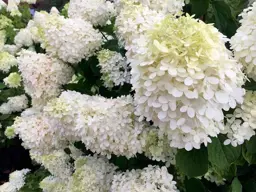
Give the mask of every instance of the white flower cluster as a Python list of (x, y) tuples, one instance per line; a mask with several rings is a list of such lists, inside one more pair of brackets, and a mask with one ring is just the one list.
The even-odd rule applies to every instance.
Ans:
[(117, 5), (117, 7), (121, 7), (121, 8), (125, 5), (122, 5), (128, 2), (135, 3), (133, 4), (141, 3), (143, 6), (148, 7), (153, 10), (159, 11), (165, 13), (176, 14), (182, 11), (182, 9), (185, 4), (184, 0), (115, 0), (115, 2)]
[(49, 154), (42, 155), (40, 154), (36, 154), (30, 153), (31, 158), (37, 162), (37, 163), (41, 164), (53, 175), (61, 179), (66, 179), (72, 175), (72, 168), (70, 162), (69, 164), (70, 156), (66, 154), (63, 150), (55, 150), (57, 151), (53, 151)]
[(50, 14), (43, 12), (36, 12), (34, 16), (34, 20), (28, 24), (28, 28), (30, 29), (34, 41), (39, 41), (42, 47), (46, 49), (46, 52), (63, 60), (63, 61), (75, 64), (79, 62), (84, 58), (87, 58), (93, 55), (97, 49), (99, 49), (102, 43), (102, 36), (99, 31), (94, 29), (91, 23), (78, 18), (70, 19), (71, 18), (65, 19), (64, 16), (60, 16), (58, 10), (53, 8)]
[(100, 192), (109, 191), (116, 168), (113, 164), (108, 163), (107, 159), (96, 157), (98, 156), (80, 156), (75, 162), (75, 171), (72, 176), (64, 180), (54, 176), (46, 177), (40, 184), (41, 188), (45, 191), (50, 192), (90, 192), (95, 191)]
[(49, 176), (45, 178), (40, 182), (40, 188), (43, 189), (43, 192), (69, 192), (71, 191), (66, 191), (66, 185), (67, 185), (66, 181), (61, 179), (54, 176)]
[(114, 5), (112, 2), (105, 0), (71, 0), (69, 4), (68, 10), (68, 14), (69, 18), (79, 18), (90, 22), (95, 26), (104, 26), (108, 20), (115, 16), (116, 14), (115, 10)]
[(19, 112), (27, 108), (28, 106), (28, 100), (26, 96), (27, 95), (19, 95), (21, 96), (8, 97), (8, 101), (7, 102), (2, 104), (0, 107), (0, 113), (5, 114), (10, 114), (14, 112)]
[(120, 53), (112, 51), (105, 49), (104, 49), (99, 52), (97, 56), (99, 61), (99, 65), (101, 69), (102, 76), (101, 78), (104, 83), (104, 86), (108, 88), (113, 88), (111, 87), (122, 85), (125, 83), (129, 83), (130, 81), (130, 77), (129, 68), (128, 64), (126, 60)]
[(26, 50), (22, 50), (18, 58), (19, 68), (24, 83), (24, 87), (27, 94), (29, 94), (32, 98), (32, 104), (35, 106), (39, 106), (46, 103), (50, 98), (58, 96), (61, 91), (61, 85), (68, 83), (72, 79), (73, 72), (72, 68), (62, 62), (62, 61), (44, 54), (38, 54), (34, 52)]
[(206, 145), (211, 141), (210, 137), (216, 137), (224, 127), (222, 109), (227, 110), (236, 107), (236, 103), (242, 103), (243, 99), (244, 91), (241, 87), (243, 83), (244, 76), (240, 69), (242, 68), (232, 57), (230, 52), (226, 49), (225, 44), (226, 39), (218, 30), (211, 25), (208, 25), (187, 15), (178, 17), (168, 16), (151, 30), (147, 30), (145, 36), (147, 39), (145, 44), (137, 44), (138, 48), (133, 49), (129, 43), (129, 38), (126, 46), (128, 51), (127, 56), (132, 68), (131, 72), (132, 76), (131, 82), (135, 91), (135, 101), (137, 106), (135, 114), (140, 116), (142, 120), (145, 116), (148, 121), (153, 121), (155, 126), (159, 126), (162, 135), (167, 135), (170, 142), (171, 147), (180, 148), (184, 148), (188, 150), (195, 148), (199, 149), (202, 142)]
[(243, 64), (245, 73), (249, 76), (248, 77), (252, 78), (256, 81), (256, 42), (255, 44), (256, 36), (256, 31), (255, 27), (256, 17), (256, 2), (254, 3), (253, 3), (251, 7), (249, 7), (243, 11), (240, 16), (243, 18), (240, 20), (241, 26), (237, 30), (236, 34), (232, 37), (230, 42), (231, 44), (232, 49), (234, 50), (234, 54), (237, 59)]
[(28, 169), (23, 169), (19, 171), (16, 171), (12, 172), (9, 176), (9, 182), (7, 182), (0, 186), (0, 192), (17, 192), (22, 188), (25, 183), (25, 178), (26, 174), (31, 170)]
[(26, 46), (24, 47), (29, 47), (33, 45), (33, 37), (29, 29), (29, 27), (27, 28), (21, 29), (17, 34), (14, 39), (14, 44), (15, 42), (16, 46), (22, 48), (20, 47)]
[(48, 118), (43, 115), (43, 114), (31, 111), (28, 109), (29, 110), (23, 112), (21, 116), (22, 117), (16, 117), (14, 124), (8, 129), (13, 130), (14, 134), (17, 134), (23, 140), (22, 144), (26, 149), (30, 149), (31, 153), (38, 154), (46, 154), (56, 149), (61, 149), (67, 145), (63, 137), (62, 139), (55, 130), (63, 130), (63, 128), (58, 126), (60, 125), (59, 124), (52, 121)]
[(136, 121), (136, 117), (134, 115), (134, 108), (132, 99), (130, 96), (117, 98), (118, 99), (109, 99), (99, 96), (93, 96), (83, 95), (77, 92), (71, 91), (67, 91), (62, 93), (60, 97), (49, 102), (44, 108), (44, 112), (49, 116), (55, 119), (65, 125), (64, 130), (62, 130), (63, 138), (76, 138), (76, 140), (83, 142), (87, 148), (94, 152), (110, 156), (111, 154), (122, 155), (129, 157), (131, 157), (138, 153), (142, 153), (142, 141), (139, 140), (139, 136), (144, 128), (144, 124)]
[(126, 173), (122, 173), (115, 175), (113, 181), (110, 192), (140, 192), (144, 191), (153, 192), (178, 192), (175, 181), (173, 181), (173, 177), (172, 175), (168, 173), (168, 171), (166, 167), (149, 166), (149, 167), (145, 168), (142, 170), (137, 170), (127, 171)]
[(231, 144), (235, 147), (244, 143), (245, 140), (249, 140), (254, 134), (255, 136), (256, 124), (256, 93), (251, 91), (247, 91), (245, 97), (243, 104), (242, 104), (236, 108), (233, 114), (227, 115), (227, 121), (224, 132), (222, 133), (227, 134), (228, 139), (225, 142), (226, 145)]
[(1, 71), (5, 73), (7, 73), (11, 68), (12, 67), (17, 65), (17, 61), (15, 57), (7, 52), (3, 52), (5, 51), (1, 52), (0, 50), (0, 71)]
[(21, 76), (16, 72), (12, 72), (14, 73), (10, 73), (8, 77), (4, 78), (3, 80), (5, 84), (6, 85), (11, 88), (16, 88), (20, 86), (21, 86)]
[(148, 30), (153, 28), (155, 24), (159, 23), (164, 17), (164, 14), (158, 12), (150, 9), (141, 5), (135, 5), (131, 3), (128, 1), (118, 15), (117, 15), (115, 23), (116, 29), (116, 34), (121, 44), (125, 42), (127, 50), (131, 50), (143, 53), (146, 53), (147, 50), (142, 46), (147, 44), (147, 40), (144, 36), (143, 34)]
[(6, 134), (8, 138), (12, 138), (17, 134), (23, 141), (22, 145), (27, 149), (30, 149), (32, 153), (38, 155), (47, 154), (52, 151), (58, 149), (63, 149), (67, 147), (69, 142), (82, 141), (87, 149), (97, 153), (111, 157), (111, 154), (126, 156), (128, 158), (135, 156), (138, 153), (145, 153), (146, 156), (154, 160), (167, 162), (167, 165), (171, 164), (175, 164), (175, 158), (176, 150), (170, 147), (166, 136), (160, 136), (157, 129), (144, 122), (138, 122), (137, 117), (134, 116), (134, 107), (132, 99), (130, 96), (113, 99), (108, 99), (98, 96), (93, 96), (83, 95), (77, 92), (69, 91), (62, 93), (60, 97), (52, 100), (43, 108), (43, 113), (36, 108), (27, 109), (20, 116), (16, 118), (14, 124), (6, 129)]
[(175, 165), (176, 161), (175, 162), (175, 158), (177, 151), (175, 148), (170, 147), (169, 141), (167, 137), (168, 136), (161, 136), (159, 135), (159, 131), (158, 129), (151, 126), (150, 128), (144, 129), (143, 133), (140, 139), (141, 140), (146, 144), (143, 147), (143, 151), (145, 155), (146, 156), (151, 159), (154, 160), (159, 161), (166, 162), (166, 166), (170, 167), (170, 164)]

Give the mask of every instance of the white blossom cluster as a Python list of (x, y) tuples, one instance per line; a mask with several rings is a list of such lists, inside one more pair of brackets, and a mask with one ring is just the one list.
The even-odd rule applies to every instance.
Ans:
[(101, 192), (109, 191), (116, 168), (115, 166), (109, 163), (107, 159), (101, 157), (93, 156), (80, 156), (75, 162), (74, 172), (72, 176), (71, 176), (65, 180), (55, 176), (51, 176), (44, 179), (40, 184), (41, 188), (45, 191), (50, 192), (90, 192), (94, 191)]
[[(70, 19), (71, 18), (65, 19), (64, 16), (60, 16), (56, 8), (52, 8), (50, 15), (46, 12), (36, 12), (34, 16), (34, 20), (28, 24), (28, 28), (31, 31), (33, 40), (36, 42), (40, 42), (42, 47), (46, 50), (46, 52), (61, 59), (66, 62), (73, 64), (79, 63), (82, 59), (87, 58), (93, 55), (97, 49), (99, 49), (102, 43), (102, 36), (99, 31), (94, 29), (91, 23), (78, 18)], [(23, 41), (20, 36), (19, 41)]]
[(19, 57), (17, 59), (19, 64), (18, 66), (23, 80), (24, 86), (26, 93), (32, 97), (32, 104), (35, 106), (39, 106), (46, 103), (50, 99), (57, 96), (61, 91), (61, 86), (67, 83), (71, 80), (73, 73), (72, 68), (67, 65), (60, 60), (57, 59), (44, 54), (38, 54), (38, 53), (26, 50), (22, 50)]
[(11, 68), (12, 67), (17, 65), (17, 61), (15, 57), (7, 52), (3, 51), (1, 52), (0, 50), (0, 71), (4, 72), (5, 73), (9, 72), (9, 71)]
[(45, 155), (30, 153), (31, 158), (37, 162), (38, 163), (42, 165), (53, 175), (61, 179), (66, 179), (72, 175), (72, 168), (70, 162), (69, 164), (70, 156), (66, 154), (63, 150), (57, 150), (53, 151), (48, 154), (43, 154)]
[(244, 143), (245, 140), (249, 140), (254, 134), (255, 136), (256, 124), (256, 93), (252, 91), (247, 91), (244, 100), (243, 104), (242, 104), (236, 108), (233, 114), (231, 114), (227, 115), (227, 122), (225, 126), (225, 130), (222, 132), (227, 135), (228, 139), (223, 143), (226, 144), (231, 144), (235, 147)]
[(122, 85), (125, 83), (129, 83), (130, 81), (130, 75), (129, 68), (128, 64), (126, 60), (120, 53), (112, 51), (105, 49), (104, 49), (99, 52), (97, 56), (99, 61), (99, 65), (101, 69), (102, 76), (101, 78), (104, 83), (104, 86), (108, 88), (113, 88), (111, 87)]
[(134, 113), (134, 108), (132, 99), (130, 96), (113, 99), (109, 99), (99, 96), (93, 96), (83, 95), (77, 92), (71, 91), (62, 92), (60, 97), (49, 102), (44, 108), (44, 112), (49, 116), (55, 119), (65, 125), (61, 131), (62, 137), (65, 138), (73, 138), (84, 143), (87, 148), (94, 152), (110, 156), (111, 154), (122, 155), (129, 157), (133, 156), (137, 153), (141, 153), (143, 143), (139, 140), (139, 136), (145, 127), (143, 123), (137, 122)]
[(83, 95), (77, 92), (72, 91), (62, 92), (60, 97), (52, 100), (44, 107), (42, 112), (36, 108), (31, 108), (24, 111), (21, 116), (16, 118), (14, 124), (6, 129), (6, 136), (12, 139), (15, 135), (19, 135), (23, 142), (22, 144), (26, 149), (30, 149), (32, 154), (39, 155), (46, 154), (57, 149), (63, 149), (69, 146), (67, 144), (77, 141), (82, 141), (87, 149), (102, 155), (106, 155), (110, 158), (112, 154), (125, 156), (129, 159), (139, 153), (143, 153), (151, 159), (166, 162), (168, 166), (175, 163), (175, 158), (176, 150), (170, 147), (167, 138), (160, 136), (157, 129), (144, 122), (139, 122), (134, 114), (134, 107), (132, 99), (130, 96), (113, 99), (108, 99), (98, 96), (93, 96)]
[(139, 3), (146, 7), (148, 7), (153, 10), (158, 11), (165, 13), (176, 14), (182, 11), (182, 9), (185, 4), (184, 0), (115, 0), (116, 5), (119, 9), (123, 7), (125, 3), (129, 2), (130, 3), (138, 4)]
[(175, 165), (176, 161), (175, 162), (175, 158), (177, 151), (175, 148), (170, 147), (169, 141), (167, 137), (168, 136), (163, 136), (159, 135), (159, 131), (158, 129), (151, 126), (152, 127), (149, 126), (146, 130), (145, 128), (140, 138), (145, 144), (143, 147), (143, 149), (144, 155), (153, 160), (159, 161), (166, 162), (166, 166), (170, 167), (170, 164)]
[(61, 138), (55, 130), (63, 130), (63, 129), (59, 124), (52, 121), (44, 115), (40, 113), (32, 111), (29, 109), (22, 113), (21, 117), (16, 117), (14, 124), (11, 127), (7, 128), (22, 139), (22, 144), (26, 149), (30, 149), (30, 152), (34, 154), (46, 154), (56, 149), (61, 149), (67, 145), (65, 141), (65, 138)]
[(147, 121), (153, 121), (155, 126), (159, 126), (161, 133), (167, 135), (170, 142), (171, 147), (180, 148), (184, 148), (188, 150), (195, 148), (199, 149), (202, 142), (206, 145), (211, 141), (210, 137), (216, 137), (224, 128), (222, 109), (226, 110), (236, 107), (236, 103), (242, 103), (243, 99), (244, 91), (241, 87), (243, 83), (244, 76), (241, 71), (241, 67), (232, 57), (230, 52), (226, 49), (225, 44), (226, 39), (218, 30), (211, 25), (206, 24), (187, 15), (176, 18), (169, 15), (152, 29), (145, 32), (144, 38), (147, 38), (146, 43), (137, 44), (138, 48), (131, 48), (133, 46), (126, 41), (127, 57), (131, 64), (131, 71), (132, 77), (131, 82), (135, 91), (136, 113), (134, 113), (142, 118), (146, 117)]
[(173, 177), (170, 173), (169, 175), (167, 168), (165, 167), (150, 166), (141, 170), (137, 170), (127, 171), (126, 173), (122, 173), (115, 175), (113, 181), (110, 192), (140, 192), (144, 191), (153, 192), (178, 192), (175, 181), (173, 181)]
[(69, 192), (67, 191), (66, 190), (67, 186), (66, 188), (67, 183), (66, 180), (63, 180), (57, 177), (53, 176), (49, 176), (45, 178), (40, 182), (40, 188), (43, 189), (43, 192)]
[[(22, 48), (20, 47), (26, 46), (24, 47), (29, 47), (33, 45), (33, 37), (29, 29), (29, 27), (27, 28), (21, 29), (17, 34), (14, 39), (14, 44), (15, 42), (16, 46)], [(31, 22), (30, 23), (31, 25)]]
[(116, 15), (116, 12), (114, 6), (115, 5), (111, 2), (106, 0), (71, 0), (69, 4), (68, 10), (68, 14), (69, 18), (79, 18), (90, 22), (95, 26), (102, 26), (106, 25), (107, 21), (109, 20)]
[(26, 96), (27, 95), (18, 95), (20, 96), (8, 97), (8, 101), (7, 102), (2, 104), (0, 107), (0, 113), (5, 114), (10, 114), (14, 112), (19, 112), (27, 108), (28, 106), (28, 100)]
[(28, 169), (23, 169), (21, 170), (12, 172), (9, 176), (9, 182), (7, 182), (0, 186), (0, 192), (17, 192), (22, 188), (25, 183), (25, 178), (26, 174), (31, 170)]
[(256, 36), (256, 31), (255, 27), (256, 17), (255, 19), (256, 13), (256, 2), (242, 12), (240, 16), (243, 18), (240, 21), (241, 25), (237, 30), (236, 34), (232, 37), (230, 42), (231, 44), (232, 49), (234, 50), (234, 54), (237, 59), (242, 63), (244, 68), (244, 72), (248, 75), (248, 77), (252, 78), (256, 81), (256, 42), (255, 44)]
[(116, 29), (116, 34), (121, 44), (125, 42), (127, 50), (140, 52), (141, 53), (146, 53), (147, 50), (142, 47), (147, 44), (147, 40), (143, 34), (148, 30), (153, 28), (155, 24), (159, 23), (164, 17), (164, 14), (158, 12), (150, 9), (141, 5), (137, 5), (133, 4), (128, 1), (118, 15), (117, 15), (115, 23)]

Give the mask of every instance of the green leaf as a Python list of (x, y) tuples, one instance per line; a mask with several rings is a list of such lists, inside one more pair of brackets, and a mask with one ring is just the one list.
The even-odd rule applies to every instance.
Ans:
[(200, 17), (204, 15), (206, 13), (209, 6), (209, 0), (190, 0), (190, 3), (192, 7), (191, 10), (192, 14), (194, 14), (198, 17)]
[(231, 187), (231, 192), (242, 192), (242, 186), (240, 182), (237, 177), (235, 178), (234, 179), (232, 182)]
[(247, 153), (248, 152), (252, 154), (255, 154), (256, 152), (256, 136), (253, 136), (250, 140), (246, 142)]
[(212, 144), (211, 142), (208, 146), (208, 150), (209, 160), (213, 166), (217, 167), (221, 172), (224, 172), (229, 170), (230, 169), (230, 165), (234, 163), (238, 160), (241, 154), (241, 148), (240, 146), (236, 147), (234, 147), (230, 145), (225, 146), (223, 143), (223, 141), (225, 139), (221, 139), (222, 141), (222, 143), (219, 138), (212, 138)]
[(242, 149), (242, 154), (245, 160), (250, 164), (256, 164), (256, 154), (249, 153), (244, 145)]
[(212, 2), (211, 6), (213, 10), (213, 18), (214, 16), (213, 22), (214, 22), (216, 27), (224, 34), (228, 37), (232, 37), (235, 33), (239, 25), (235, 18), (233, 16), (230, 9), (229, 5), (222, 0), (212, 0)]
[(4, 83), (0, 83), (0, 89), (4, 89), (6, 87)]
[(247, 6), (248, 2), (247, 0), (225, 0), (225, 1), (229, 6), (231, 10), (233, 17), (236, 18), (243, 10)]
[(184, 149), (178, 150), (178, 152), (176, 156), (176, 163), (178, 170), (188, 176), (193, 177), (200, 176), (204, 174), (208, 171), (208, 157), (207, 148), (203, 147), (199, 150), (194, 149), (191, 151), (187, 151)]
[(185, 184), (186, 192), (206, 192), (206, 190), (203, 184), (200, 180), (195, 178), (192, 178), (188, 180), (185, 180)]

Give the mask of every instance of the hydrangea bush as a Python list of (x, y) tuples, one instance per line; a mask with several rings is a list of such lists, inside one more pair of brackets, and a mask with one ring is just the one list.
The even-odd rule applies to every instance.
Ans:
[(202, 191), (249, 192), (256, 191), (256, 133), (256, 95), (255, 91), (256, 69), (256, 21), (256, 3), (237, 1), (235, 7), (233, 1), (181, 0), (71, 0), (62, 10), (52, 7), (50, 11), (36, 11), (32, 17), (29, 12), (29, 5), (37, 1), (9, 0), (7, 4), (0, 0), (0, 109), (1, 141), (3, 145), (12, 140), (19, 138), (23, 147), (27, 150), (33, 163), (32, 170), (25, 169), (12, 172), (9, 177), (9, 181), (0, 186), (0, 192), (28, 192), (32, 191), (57, 192), (154, 192)]

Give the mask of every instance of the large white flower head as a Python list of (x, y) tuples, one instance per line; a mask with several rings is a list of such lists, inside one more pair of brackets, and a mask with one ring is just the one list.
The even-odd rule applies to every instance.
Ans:
[(106, 22), (117, 14), (116, 13), (114, 6), (115, 5), (111, 2), (106, 0), (71, 0), (69, 4), (68, 10), (68, 14), (69, 18), (79, 18), (90, 22), (95, 26), (101, 26), (106, 25)]
[(75, 138), (82, 141), (88, 149), (94, 152), (111, 157), (111, 154), (122, 155), (129, 157), (133, 156), (137, 153), (141, 153), (143, 142), (139, 139), (139, 135), (141, 134), (144, 127), (144, 123), (139, 123), (134, 115), (134, 107), (132, 98), (130, 96), (113, 99), (109, 99), (99, 96), (93, 96), (83, 95), (77, 92), (71, 91), (67, 91), (62, 93), (60, 97), (51, 101), (44, 109), (44, 112), (51, 117), (53, 117), (65, 124), (65, 130), (62, 131), (63, 137), (68, 138)]
[(53, 150), (61, 148), (65, 148), (66, 145), (65, 138), (61, 138), (55, 130), (62, 129), (63, 129), (59, 124), (46, 117), (42, 114), (41, 113), (29, 114), (31, 112), (27, 111), (24, 111), (21, 116), (22, 117), (16, 117), (14, 124), (10, 127), (14, 130), (15, 134), (19, 135), (23, 142), (22, 144), (26, 149), (30, 149), (32, 153), (39, 154), (46, 154)]
[(163, 192), (178, 192), (178, 190), (176, 186), (176, 182), (173, 180), (173, 176), (172, 175), (168, 173), (168, 171), (166, 167), (149, 166), (148, 167), (143, 169), (144, 170), (136, 170), (128, 171), (125, 173), (116, 174), (114, 177), (111, 188), (110, 192)]
[(159, 127), (163, 135), (167, 134), (171, 147), (182, 148), (189, 150), (193, 148), (199, 148), (202, 143), (206, 144), (211, 141), (210, 137), (216, 137), (224, 127), (223, 120), (224, 118), (222, 109), (227, 110), (236, 107), (236, 103), (242, 103), (243, 99), (244, 91), (241, 87), (243, 83), (244, 76), (241, 70), (241, 66), (231, 57), (231, 53), (225, 47), (225, 37), (215, 28), (212, 25), (206, 24), (187, 15), (176, 18), (172, 16), (168, 16), (153, 29), (147, 32), (148, 43), (146, 45), (147, 49), (146, 53), (136, 53), (130, 54), (128, 49), (127, 56), (132, 68), (131, 72), (132, 76), (131, 82), (135, 91), (135, 101), (137, 105), (136, 112), (141, 118), (146, 117), (147, 121), (153, 121), (155, 125)]
[(97, 56), (99, 61), (99, 65), (101, 69), (102, 76), (101, 78), (104, 83), (104, 86), (108, 88), (112, 88), (113, 86), (117, 86), (122, 85), (125, 83), (129, 83), (130, 81), (130, 76), (129, 67), (125, 57), (123, 57), (120, 53), (104, 49), (104, 50), (99, 51)]
[(252, 78), (256, 81), (256, 42), (255, 44), (256, 36), (256, 31), (255, 27), (256, 19), (256, 2), (255, 2), (248, 8), (244, 10), (241, 14), (242, 19), (240, 20), (241, 26), (237, 30), (236, 34), (232, 37), (230, 42), (232, 46), (231, 46), (234, 51), (234, 54), (237, 59), (242, 63), (244, 68), (244, 72), (248, 75), (248, 77)]
[(97, 49), (101, 46), (102, 42), (102, 36), (99, 31), (94, 29), (92, 25), (88, 22), (81, 19), (65, 19), (64, 16), (60, 16), (58, 12), (54, 9), (52, 9), (51, 14), (44, 12), (36, 12), (34, 18), (34, 27), (31, 27), (32, 32), (35, 37), (40, 42), (42, 47), (46, 49), (46, 52), (52, 55), (56, 56), (66, 62), (74, 64), (80, 62), (83, 58), (87, 58), (93, 55)]
[(225, 144), (231, 144), (236, 147), (238, 145), (239, 145), (243, 144), (245, 140), (250, 140), (250, 139), (254, 134), (255, 136), (256, 124), (256, 93), (252, 91), (247, 91), (245, 97), (243, 104), (242, 104), (236, 108), (233, 114), (231, 114), (227, 115), (227, 122), (225, 128), (225, 130), (223, 130), (223, 133), (227, 134), (228, 138), (225, 142)]
[(121, 8), (125, 7), (125, 3), (128, 2), (134, 3), (135, 4), (139, 3), (146, 7), (148, 7), (153, 10), (165, 13), (176, 14), (182, 11), (182, 8), (185, 4), (184, 0), (115, 0), (116, 5), (119, 9), (121, 6)]
[(72, 173), (72, 168), (70, 162), (69, 164), (70, 156), (63, 151), (65, 150), (56, 150), (49, 153), (50, 154), (45, 154), (43, 155), (30, 153), (31, 158), (42, 165), (53, 175), (64, 180), (70, 177)]
[(90, 192), (94, 191), (101, 192), (109, 191), (113, 177), (117, 168), (112, 164), (109, 163), (107, 159), (95, 156), (85, 156), (87, 157), (82, 157), (78, 158), (75, 162), (75, 171), (70, 180), (68, 186), (68, 191), (71, 192)]
[(0, 113), (5, 114), (10, 114), (14, 112), (19, 112), (27, 108), (28, 106), (28, 100), (26, 96), (27, 95), (21, 95), (19, 96), (9, 97), (7, 102), (2, 104), (0, 107)]
[(6, 85), (11, 88), (16, 88), (20, 86), (21, 86), (21, 76), (16, 72), (12, 72), (14, 73), (10, 73), (8, 77), (4, 78), (3, 80)]
[(7, 73), (11, 68), (12, 67), (17, 65), (17, 61), (15, 57), (7, 52), (0, 52), (0, 71), (5, 72), (3, 73)]
[(147, 40), (143, 35), (146, 31), (154, 27), (155, 24), (159, 22), (164, 18), (164, 14), (158, 12), (150, 9), (141, 5), (137, 5), (130, 2), (126, 2), (124, 7), (120, 12), (116, 18), (115, 27), (116, 25), (116, 33), (120, 43), (125, 44), (127, 50), (133, 49), (133, 51), (141, 52), (145, 52), (145, 49), (141, 49), (141, 46), (136, 46), (137, 44), (140, 45), (145, 45)]
[(50, 98), (58, 96), (61, 90), (61, 86), (67, 83), (71, 80), (73, 73), (72, 68), (62, 62), (62, 61), (44, 54), (38, 54), (34, 52), (26, 50), (22, 50), (18, 58), (19, 68), (23, 80), (26, 93), (32, 97), (32, 105), (41, 105), (48, 101)]
[(26, 174), (31, 170), (28, 169), (23, 169), (21, 170), (12, 172), (9, 177), (9, 182), (7, 182), (0, 186), (0, 192), (17, 192), (22, 188), (25, 183), (25, 178)]

